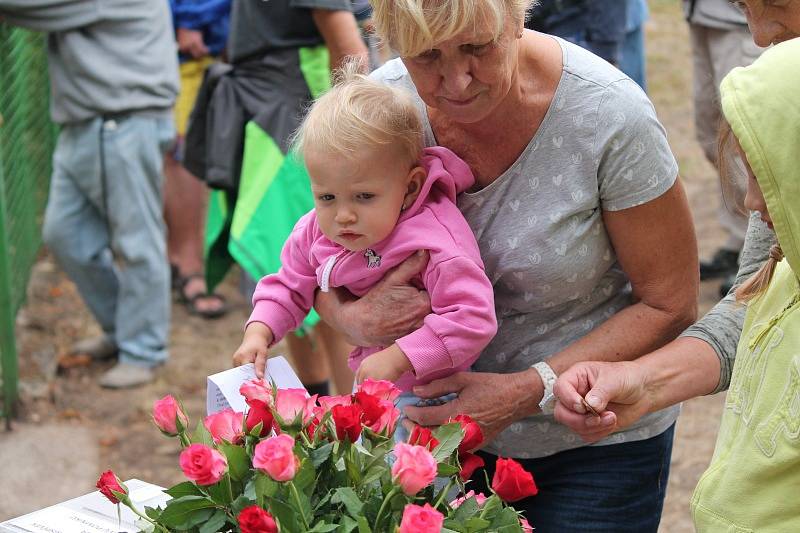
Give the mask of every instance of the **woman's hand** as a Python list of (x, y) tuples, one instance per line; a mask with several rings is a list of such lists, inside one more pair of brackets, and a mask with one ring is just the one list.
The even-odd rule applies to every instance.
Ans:
[(436, 426), (446, 423), (452, 418), (460, 414), (466, 414), (473, 418), (482, 428), (485, 443), (492, 441), (498, 434), (514, 422), (538, 412), (538, 403), (543, 395), (542, 382), (534, 370), (510, 374), (502, 374), (471, 372), (462, 372), (413, 389), (414, 394), (422, 398), (430, 399), (457, 392), (458, 397), (452, 401), (439, 406), (423, 407), (409, 406), (405, 408), (405, 414), (412, 421), (422, 426)]
[(409, 281), (422, 271), (427, 263), (428, 255), (427, 251), (419, 251), (393, 269), (365, 295), (358, 299), (348, 299), (339, 292), (318, 292), (315, 302), (315, 308), (322, 318), (335, 329), (343, 333), (348, 343), (357, 346), (390, 346), (397, 339), (406, 335), (422, 326), (424, 318), (431, 312), (430, 301), (427, 292), (414, 287)]
[[(596, 442), (615, 432), (627, 427), (649, 412), (652, 407), (646, 385), (646, 376), (641, 366), (635, 362), (606, 363), (602, 362), (583, 362), (575, 365), (560, 375), (553, 390), (558, 400), (554, 415), (556, 420), (573, 430), (586, 442)], [(582, 404), (584, 399), (600, 416), (593, 414)]]

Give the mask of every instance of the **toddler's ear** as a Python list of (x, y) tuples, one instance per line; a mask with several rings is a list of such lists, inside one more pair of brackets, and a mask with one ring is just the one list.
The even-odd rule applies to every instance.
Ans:
[(408, 177), (407, 189), (403, 203), (403, 209), (406, 209), (412, 206), (421, 192), (422, 185), (426, 177), (426, 173), (424, 168), (417, 166), (410, 171)]

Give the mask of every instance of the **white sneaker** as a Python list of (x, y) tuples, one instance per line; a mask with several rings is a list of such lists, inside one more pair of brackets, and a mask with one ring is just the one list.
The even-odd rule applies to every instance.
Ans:
[(102, 387), (114, 389), (119, 389), (137, 387), (154, 381), (155, 377), (155, 373), (152, 368), (123, 362), (119, 362), (103, 374), (98, 382)]

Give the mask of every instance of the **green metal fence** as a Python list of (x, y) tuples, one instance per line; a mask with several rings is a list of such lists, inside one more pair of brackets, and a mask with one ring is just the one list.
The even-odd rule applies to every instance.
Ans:
[(49, 87), (44, 36), (19, 29), (0, 23), (0, 373), (2, 377), (2, 410), (0, 414), (8, 419), (13, 415), (17, 399), (18, 365), (14, 329), (15, 316), (25, 297), (30, 271), (41, 244), (41, 220), (46, 200), (56, 130), (49, 118)]

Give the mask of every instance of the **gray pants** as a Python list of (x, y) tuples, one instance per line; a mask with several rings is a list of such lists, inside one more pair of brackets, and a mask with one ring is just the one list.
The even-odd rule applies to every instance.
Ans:
[[(716, 167), (718, 150), (718, 136), (721, 117), (719, 86), (726, 74), (735, 67), (750, 65), (762, 52), (754, 43), (751, 35), (746, 27), (729, 30), (718, 29), (690, 23), (693, 59), (695, 125), (698, 140), (708, 160)], [(742, 246), (747, 229), (748, 219), (747, 214), (735, 212), (735, 206), (726, 206), (726, 202), (722, 200), (718, 218), (729, 236), (722, 248), (739, 252)]]
[(124, 115), (110, 119), (97, 118), (63, 127), (53, 157), (53, 171), (43, 230), (44, 241), (60, 265), (77, 287), (81, 295), (107, 336), (119, 345), (120, 361), (152, 367), (167, 360), (170, 302), (170, 285), (163, 217), (163, 154), (174, 138), (172, 116), (166, 113), (161, 117)]

